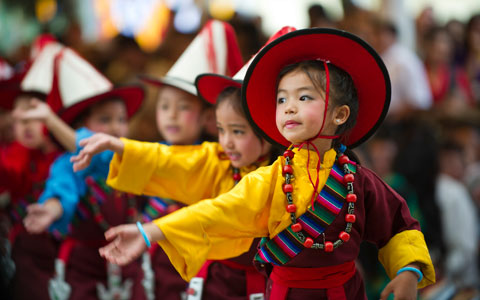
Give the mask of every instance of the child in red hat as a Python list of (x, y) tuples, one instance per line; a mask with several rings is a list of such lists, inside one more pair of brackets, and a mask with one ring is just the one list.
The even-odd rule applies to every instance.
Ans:
[[(158, 93), (156, 105), (156, 120), (158, 131), (164, 139), (160, 144), (169, 145), (197, 145), (209, 138), (206, 129), (208, 122), (212, 122), (211, 103), (206, 102), (199, 98), (194, 83), (196, 76), (202, 73), (213, 72), (217, 74), (231, 76), (242, 66), (242, 60), (233, 28), (228, 23), (210, 19), (170, 69), (165, 76), (158, 78), (142, 75), (141, 80), (158, 88)], [(151, 297), (160, 296), (166, 299), (181, 299), (185, 294), (187, 283), (178, 274), (161, 248), (153, 246), (142, 257), (147, 265), (151, 264), (151, 284), (155, 287)], [(143, 215), (143, 222), (148, 222), (165, 215), (177, 209), (182, 205), (169, 194), (157, 194), (164, 198), (151, 197)]]
[[(40, 51), (34, 61), (30, 63), (27, 72), (23, 71), (8, 80), (1, 82), (0, 87), (2, 96), (0, 107), (10, 112), (13, 110), (12, 118), (14, 141), (9, 143), (5, 142), (0, 147), (0, 190), (6, 191), (10, 200), (6, 207), (2, 208), (9, 217), (8, 227), (9, 240), (12, 250), (12, 257), (15, 263), (15, 271), (13, 279), (10, 283), (11, 296), (15, 299), (49, 299), (47, 287), (49, 278), (54, 274), (54, 261), (58, 243), (48, 235), (31, 235), (25, 229), (22, 223), (28, 205), (35, 202), (41, 191), (47, 178), (50, 165), (61, 152), (60, 147), (53, 140), (42, 123), (36, 120), (25, 120), (15, 117), (15, 112), (25, 111), (30, 108), (30, 99), (34, 96), (44, 100), (51, 89), (51, 82), (46, 74), (51, 74), (53, 67), (52, 62), (44, 59), (49, 57), (48, 52), (54, 52), (62, 47), (57, 43), (52, 41), (47, 45), (48, 51)], [(25, 286), (32, 287), (25, 290)], [(56, 114), (54, 119), (58, 120)]]
[[(366, 299), (362, 278), (354, 266), (361, 241), (368, 240), (380, 248), (379, 258), (392, 280), (382, 293), (382, 300), (392, 293), (399, 299), (416, 299), (416, 289), (435, 282), (434, 269), (418, 222), (412, 218), (404, 200), (373, 173), (348, 157), (349, 149), (361, 144), (376, 130), (387, 112), (390, 98), (390, 83), (385, 66), (372, 48), (359, 38), (346, 32), (330, 29), (305, 29), (289, 33), (267, 45), (254, 59), (247, 72), (242, 90), (243, 104), (249, 118), (266, 139), (290, 148), (270, 166), (262, 168), (245, 176), (233, 190), (214, 199), (201, 201), (142, 227), (131, 225), (118, 226), (106, 232), (106, 238), (113, 241), (101, 250), (102, 256), (115, 263), (123, 264), (138, 256), (152, 242), (158, 242), (166, 252), (179, 273), (186, 279), (193, 277), (206, 259), (233, 257), (245, 251), (254, 237), (264, 237), (256, 258), (259, 267), (270, 274), (267, 289), (267, 299)], [(126, 163), (131, 152), (127, 144), (116, 144), (114, 162)], [(114, 185), (122, 165), (109, 173), (110, 181)], [(73, 159), (81, 166), (88, 155), (87, 145), (84, 153)], [(187, 191), (202, 185), (202, 179), (188, 182)], [(159, 180), (145, 186), (144, 193), (159, 185)], [(150, 174), (142, 174), (147, 181)]]
[[(257, 134), (249, 124), (241, 102), (240, 90), (243, 78), (250, 62), (249, 61), (233, 78), (216, 74), (200, 74), (195, 81), (200, 98), (216, 107), (217, 126), (219, 131), (219, 143), (204, 143), (198, 146), (180, 147), (181, 146), (166, 147), (150, 143), (142, 143), (126, 140), (122, 140), (129, 145), (131, 162), (136, 161), (136, 164), (112, 162), (111, 169), (119, 173), (112, 180), (120, 189), (137, 193), (173, 197), (186, 204), (192, 204), (207, 196), (215, 196), (228, 191), (245, 175), (261, 166), (265, 166), (277, 157), (269, 144)], [(189, 299), (233, 299), (242, 298), (263, 299), (265, 290), (265, 278), (253, 268), (252, 262), (258, 242), (249, 242), (244, 254), (228, 260), (219, 259), (208, 261), (191, 281), (188, 293)], [(156, 168), (150, 179), (138, 177), (139, 181), (128, 179), (125, 175), (139, 170), (146, 171), (145, 166)], [(97, 135), (89, 140), (102, 144), (111, 142), (115, 144), (122, 141), (106, 136)], [(159, 152), (164, 163), (159, 163), (156, 156), (145, 157), (145, 154)], [(274, 35), (271, 40), (294, 29), (286, 27)], [(197, 177), (205, 178), (200, 182), (194, 181)], [(196, 184), (187, 189), (185, 183)], [(151, 190), (148, 186), (159, 181), (158, 187), (155, 183)]]
[[(103, 186), (112, 152), (96, 157), (95, 166), (82, 173), (73, 173), (70, 161), (71, 152), (67, 152), (59, 157), (51, 166), (50, 175), (36, 204), (32, 204), (27, 207), (28, 214), (24, 220), (25, 227), (32, 234), (42, 233), (47, 229), (57, 236), (66, 238), (62, 241), (55, 264), (55, 274), (51, 274), (50, 281), (45, 284), (52, 299), (107, 299), (111, 297), (143, 299), (145, 293), (141, 284), (142, 275), (140, 263), (135, 262), (123, 268), (105, 262), (98, 254), (97, 250), (102, 244), (103, 231), (110, 226), (136, 220), (138, 211), (142, 204), (136, 197), (116, 192)], [(52, 54), (53, 71), (50, 75), (52, 88), (47, 98), (49, 105), (32, 99), (26, 111), (15, 113), (16, 117), (23, 120), (33, 120), (44, 123), (57, 139), (70, 151), (77, 151), (77, 140), (92, 135), (92, 131), (108, 133), (117, 136), (126, 136), (128, 128), (127, 120), (139, 109), (144, 93), (142, 88), (135, 86), (116, 88), (92, 66), (71, 49), (64, 47)], [(78, 226), (70, 226), (77, 210)], [(61, 119), (57, 118), (50, 107), (60, 111)], [(89, 129), (82, 128), (74, 132), (69, 126), (76, 127), (83, 125)]]

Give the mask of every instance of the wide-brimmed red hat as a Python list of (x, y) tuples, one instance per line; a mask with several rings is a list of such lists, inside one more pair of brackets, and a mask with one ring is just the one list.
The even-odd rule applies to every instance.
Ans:
[[(211, 104), (215, 104), (219, 95), (222, 91), (228, 87), (235, 87), (240, 88), (243, 82), (246, 73), (248, 68), (252, 62), (254, 57), (252, 57), (233, 77), (229, 77), (224, 75), (212, 73), (206, 73), (198, 75), (195, 81), (196, 86), (198, 95), (201, 99)], [(281, 29), (272, 35), (263, 47), (279, 37), (296, 30), (294, 27), (286, 26)]]
[(279, 73), (285, 66), (305, 60), (324, 60), (346, 71), (352, 78), (357, 91), (359, 108), (356, 125), (351, 131), (345, 144), (351, 148), (358, 146), (372, 135), (384, 119), (390, 103), (391, 89), (389, 75), (383, 62), (373, 48), (360, 38), (347, 32), (334, 29), (320, 28), (313, 28), (294, 31), (279, 38), (264, 47), (255, 57), (247, 71), (242, 89), (242, 100), (247, 116), (262, 135), (271, 142), (287, 146), (292, 144), (282, 136), (276, 126), (276, 98), (277, 78)]
[(83, 112), (92, 105), (105, 99), (118, 98), (124, 101), (127, 111), (127, 115), (129, 118), (139, 109), (144, 98), (144, 91), (142, 87), (135, 85), (120, 87), (114, 87), (112, 83), (83, 58), (72, 49), (65, 47), (55, 56), (53, 72), (52, 87), (50, 92), (47, 97), (47, 103), (51, 106), (54, 111), (58, 111), (61, 118), (66, 122), (70, 124)]
[(195, 80), (198, 75), (204, 73), (214, 73), (228, 76), (232, 76), (242, 67), (243, 63), (241, 53), (236, 38), (235, 32), (231, 25), (225, 22), (217, 20), (209, 20), (195, 38), (163, 78), (155, 78), (143, 75), (139, 77), (144, 82), (158, 86), (169, 85), (180, 89), (194, 95), (198, 95), (195, 86)]

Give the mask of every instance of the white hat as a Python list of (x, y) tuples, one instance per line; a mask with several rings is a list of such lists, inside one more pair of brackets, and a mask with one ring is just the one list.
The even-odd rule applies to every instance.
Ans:
[(133, 86), (114, 88), (112, 83), (89, 63), (72, 49), (65, 47), (58, 52), (54, 59), (53, 77), (51, 90), (47, 98), (47, 103), (51, 106), (54, 111), (61, 111), (60, 115), (64, 121), (68, 123), (72, 122), (78, 115), (91, 105), (101, 100), (109, 98), (119, 98), (125, 101), (128, 117), (132, 116), (139, 108), (144, 96), (144, 92), (142, 88), (137, 86)]
[[(217, 100), (218, 96), (225, 88), (230, 87), (236, 87), (240, 88), (245, 77), (248, 68), (253, 60), (255, 56), (254, 56), (232, 77), (224, 76), (221, 74), (215, 74), (209, 73), (201, 74), (196, 78), (195, 83), (198, 92), (198, 96), (203, 100), (211, 104), (215, 104)], [(262, 48), (269, 44), (269, 43), (282, 36), (288, 33), (297, 30), (293, 27), (285, 26), (271, 36), (270, 38)]]
[(145, 76), (140, 77), (142, 80), (148, 83), (156, 85), (170, 85), (176, 87), (194, 95), (198, 95), (194, 84), (197, 75), (204, 73), (214, 73), (228, 76), (232, 76), (242, 65), (242, 58), (235, 35), (234, 29), (228, 23), (216, 20), (211, 20), (207, 22), (203, 28), (163, 78), (157, 79)]
[(32, 64), (25, 75), (20, 85), (22, 92), (33, 92), (48, 95), (52, 87), (54, 57), (65, 47), (61, 44), (56, 42), (52, 42), (46, 45), (45, 45)]

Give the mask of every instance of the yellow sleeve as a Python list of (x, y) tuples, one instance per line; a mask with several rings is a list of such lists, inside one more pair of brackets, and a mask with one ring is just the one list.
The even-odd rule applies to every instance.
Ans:
[(415, 230), (405, 230), (392, 237), (386, 245), (379, 250), (379, 260), (384, 267), (389, 277), (393, 279), (399, 269), (411, 263), (417, 263), (421, 265), (421, 270), (424, 276), (423, 280), (418, 283), (418, 288), (422, 288), (428, 285), (435, 283), (435, 271), (422, 232)]
[[(229, 162), (225, 160), (220, 160), (218, 156), (221, 149), (218, 143), (210, 143), (206, 142), (200, 145), (188, 146), (170, 146), (161, 144), (135, 141), (122, 138), (125, 146), (123, 156), (115, 154), (111, 161), (107, 184), (118, 190), (135, 194), (142, 194), (174, 199), (185, 204), (191, 204), (203, 199), (216, 196), (221, 189), (225, 189), (222, 184), (227, 179), (225, 174), (229, 169)], [(233, 178), (231, 183), (227, 190), (233, 185)]]
[(185, 280), (189, 280), (194, 277), (207, 259), (223, 259), (235, 257), (245, 252), (250, 248), (253, 238), (268, 235), (268, 220), (272, 194), (270, 183), (273, 175), (276, 171), (275, 167), (270, 166), (261, 168), (247, 175), (229, 192), (221, 195), (214, 199), (204, 200), (188, 207), (183, 208), (153, 222), (161, 229), (166, 239), (158, 243), (165, 251), (173, 265)]

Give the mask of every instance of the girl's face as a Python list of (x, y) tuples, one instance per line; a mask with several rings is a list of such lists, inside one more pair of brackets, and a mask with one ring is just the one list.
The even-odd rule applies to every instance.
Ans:
[(168, 86), (164, 86), (161, 90), (157, 103), (156, 114), (156, 118), (158, 130), (167, 142), (171, 144), (187, 145), (195, 143), (200, 137), (205, 125), (205, 121), (203, 103), (195, 96), (176, 88)]
[[(289, 141), (293, 143), (300, 143), (316, 136), (320, 131), (322, 124), (325, 107), (325, 100), (323, 94), (318, 91), (308, 76), (303, 71), (295, 70), (285, 75), (280, 81), (277, 93), (276, 120), (277, 127), (281, 134)], [(331, 114), (327, 113), (327, 117), (322, 132), (323, 135), (333, 135), (337, 126), (341, 123), (333, 118)]]
[[(13, 127), (15, 140), (24, 146), (30, 149), (40, 149), (47, 145), (47, 137), (44, 130), (44, 126), (41, 120), (21, 120), (15, 118), (13, 123)], [(14, 110), (26, 110), (30, 109), (30, 97), (21, 96), (15, 101)]]
[(267, 143), (256, 136), (248, 122), (245, 118), (235, 110), (231, 103), (227, 100), (220, 103), (216, 109), (217, 126), (219, 135), (219, 142), (225, 152), (229, 158), (233, 167), (239, 168), (250, 165), (258, 161), (263, 156), (267, 154), (271, 146)]
[(123, 101), (119, 100), (111, 100), (113, 101), (108, 101), (98, 104), (92, 108), (91, 112), (85, 121), (85, 126), (89, 129), (95, 132), (104, 133), (117, 137), (121, 137), (126, 136), (128, 129), (127, 114), (126, 107)]

